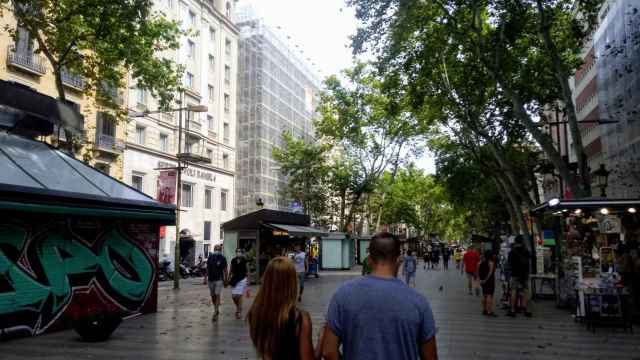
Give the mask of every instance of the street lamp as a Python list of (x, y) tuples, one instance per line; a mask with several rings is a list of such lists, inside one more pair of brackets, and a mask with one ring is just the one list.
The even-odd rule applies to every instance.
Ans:
[[(209, 111), (206, 105), (192, 104), (174, 109), (147, 111), (129, 116), (135, 118), (144, 117), (151, 114), (179, 112), (178, 129), (178, 146), (176, 154), (177, 162), (177, 166), (173, 168), (163, 168), (158, 170), (177, 170), (176, 201), (176, 237), (174, 251), (174, 289), (179, 289), (180, 271), (180, 221), (182, 184), (181, 183), (182, 170), (191, 162), (202, 162), (201, 157), (194, 156), (191, 154), (181, 152), (182, 144), (182, 115), (183, 111), (200, 113)], [(182, 105), (184, 102), (184, 93), (182, 92), (179, 104)]]
[(592, 175), (594, 176), (596, 186), (600, 188), (601, 190), (601, 197), (606, 197), (606, 189), (608, 185), (608, 177), (610, 173), (610, 172), (606, 169), (604, 164), (600, 164), (600, 166), (598, 170), (594, 171)]

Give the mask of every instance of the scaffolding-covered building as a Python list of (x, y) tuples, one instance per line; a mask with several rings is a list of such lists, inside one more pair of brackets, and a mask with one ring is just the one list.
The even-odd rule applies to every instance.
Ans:
[(300, 57), (297, 50), (291, 48), (260, 19), (256, 17), (250, 8), (246, 8), (236, 13), (236, 24), (241, 30), (239, 49), (239, 73), (237, 127), (237, 148), (236, 211), (238, 216), (257, 210), (262, 206), (257, 204), (262, 202), (265, 209), (287, 210), (291, 208), (291, 201), (284, 196), (283, 190), (286, 185), (286, 180), (272, 154), (273, 148), (279, 148), (283, 145), (282, 132), (289, 132), (295, 137), (313, 141), (313, 121), (319, 89), (319, 80)]

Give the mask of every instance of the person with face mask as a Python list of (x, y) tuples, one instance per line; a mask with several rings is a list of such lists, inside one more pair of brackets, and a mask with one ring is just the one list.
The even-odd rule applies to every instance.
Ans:
[(212, 318), (213, 322), (217, 321), (219, 314), (219, 310), (221, 299), (221, 295), (222, 289), (228, 277), (227, 261), (222, 252), (221, 244), (214, 247), (214, 252), (207, 259), (207, 270), (208, 284), (214, 308), (214, 314)]
[(242, 299), (248, 284), (247, 273), (248, 275), (247, 261), (243, 249), (237, 249), (235, 258), (231, 262), (231, 268), (229, 284), (232, 286), (232, 298), (236, 308), (236, 318), (241, 320), (242, 310)]

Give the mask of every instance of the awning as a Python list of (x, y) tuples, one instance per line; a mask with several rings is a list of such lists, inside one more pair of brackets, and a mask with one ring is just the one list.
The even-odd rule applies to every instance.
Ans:
[(162, 222), (167, 225), (172, 225), (175, 221), (175, 209), (173, 205), (161, 204), (152, 198), (121, 182), (44, 143), (14, 135), (0, 132), (0, 197), (0, 210), (92, 216), (147, 219)]
[(52, 97), (39, 93), (32, 89), (22, 84), (0, 80), (0, 127), (11, 129), (18, 132), (29, 133), (35, 133), (39, 135), (51, 135), (53, 132), (54, 124), (79, 133), (83, 130), (84, 118), (77, 109), (70, 105)]
[(287, 233), (291, 236), (307, 237), (318, 236), (327, 236), (328, 232), (323, 230), (305, 226), (290, 225), (280, 224), (267, 223), (265, 225), (274, 229), (282, 231)]
[(631, 209), (638, 210), (640, 207), (640, 199), (620, 199), (598, 198), (586, 198), (584, 199), (565, 200), (553, 199), (535, 207), (531, 210), (533, 213), (548, 212), (555, 212), (565, 210), (579, 209), (584, 210), (595, 210), (604, 208), (621, 210), (625, 211)]

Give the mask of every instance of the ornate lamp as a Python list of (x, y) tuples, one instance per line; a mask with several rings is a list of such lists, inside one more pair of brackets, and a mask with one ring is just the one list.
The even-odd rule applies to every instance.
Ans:
[(605, 165), (600, 163), (600, 168), (599, 166), (598, 170), (594, 171), (592, 175), (594, 176), (595, 184), (595, 185), (601, 189), (601, 197), (606, 197), (606, 189), (608, 185), (608, 179), (610, 172), (611, 171), (606, 170)]

